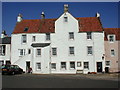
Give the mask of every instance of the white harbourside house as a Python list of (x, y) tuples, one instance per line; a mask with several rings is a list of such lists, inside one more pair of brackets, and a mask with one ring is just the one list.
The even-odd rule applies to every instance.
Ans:
[(45, 19), (44, 11), (43, 13), (42, 11), (41, 18), (42, 19), (38, 19), (28, 20), (22, 19), (22, 15), (19, 14), (18, 18), (17, 16), (17, 23), (11, 37), (11, 44), (12, 42), (11, 51), (11, 64), (15, 64), (20, 66), (25, 71), (27, 71), (29, 67), (31, 67), (33, 71), (33, 73), (46, 74), (71, 74), (82, 73), (86, 74), (89, 72), (104, 72), (105, 65), (104, 54), (104, 34), (103, 30), (102, 25), (99, 18), (100, 18), (98, 13), (96, 17), (86, 17), (76, 18), (71, 15), (68, 10), (68, 5), (64, 5), (64, 12), (59, 18), (55, 19)]

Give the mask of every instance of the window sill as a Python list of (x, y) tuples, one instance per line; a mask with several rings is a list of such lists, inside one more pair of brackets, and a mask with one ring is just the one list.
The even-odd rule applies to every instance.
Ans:
[(86, 39), (90, 41), (93, 39)]
[(93, 54), (87, 54), (87, 56), (93, 56)]
[(69, 54), (69, 56), (75, 56), (75, 54)]
[(36, 55), (36, 57), (41, 57), (41, 55)]
[(56, 71), (56, 69), (51, 69), (52, 71)]
[(51, 57), (57, 57), (57, 55), (51, 55)]
[(64, 71), (68, 69), (63, 68), (60, 70)]
[(41, 71), (41, 69), (37, 69), (36, 71)]
[(109, 43), (114, 43), (116, 41), (109, 41)]
[(76, 39), (69, 39), (69, 41), (74, 41)]
[(22, 45), (26, 45), (28, 43), (21, 43)]
[(70, 68), (70, 70), (75, 70), (75, 68)]
[(88, 68), (84, 68), (84, 70), (90, 70)]

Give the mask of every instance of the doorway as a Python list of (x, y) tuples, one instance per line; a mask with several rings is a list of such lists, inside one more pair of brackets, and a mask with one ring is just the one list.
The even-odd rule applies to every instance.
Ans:
[(102, 72), (102, 62), (97, 62), (97, 72)]
[(27, 73), (30, 67), (30, 61), (26, 61), (26, 71)]

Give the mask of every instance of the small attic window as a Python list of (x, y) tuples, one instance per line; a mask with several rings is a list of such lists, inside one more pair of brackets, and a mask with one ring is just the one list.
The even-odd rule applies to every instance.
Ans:
[(64, 17), (64, 22), (68, 22), (68, 17)]
[(25, 32), (29, 30), (28, 29), (30, 28), (26, 27), (24, 29)]

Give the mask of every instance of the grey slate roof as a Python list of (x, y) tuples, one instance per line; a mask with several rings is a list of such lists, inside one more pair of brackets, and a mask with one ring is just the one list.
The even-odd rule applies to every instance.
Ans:
[(11, 37), (6, 37), (4, 38), (0, 38), (0, 44), (11, 44)]

